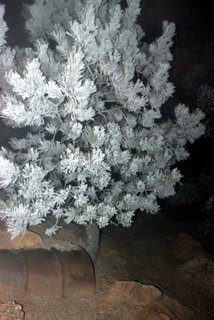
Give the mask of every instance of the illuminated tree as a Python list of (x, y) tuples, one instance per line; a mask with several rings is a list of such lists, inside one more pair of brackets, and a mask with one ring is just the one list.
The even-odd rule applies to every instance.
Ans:
[(1, 202), (1, 218), (5, 220), (9, 231), (14, 238), (30, 226), (42, 223), (50, 214), (55, 217), (55, 224), (45, 232), (50, 236), (56, 233), (62, 220), (68, 223), (74, 222), (82, 225), (97, 224), (101, 229), (113, 221), (127, 227), (131, 225), (136, 209), (155, 214), (159, 209), (157, 198), (167, 198), (175, 193), (174, 187), (181, 177), (175, 163), (188, 157), (187, 142), (192, 143), (204, 133), (204, 127), (201, 121), (205, 115), (199, 110), (190, 113), (188, 107), (182, 104), (172, 107), (174, 111), (174, 119), (163, 119), (161, 112), (163, 104), (173, 95), (174, 87), (169, 80), (169, 71), (172, 58), (170, 50), (176, 25), (163, 21), (163, 34), (151, 44), (143, 43), (144, 32), (137, 23), (137, 18), (140, 12), (140, 0), (127, 0), (127, 7), (122, 9), (119, 0), (79, 0), (36, 0), (33, 5), (25, 5), (26, 28), (33, 47), (11, 49), (6, 46), (5, 35), (7, 27), (3, 19), (4, 7), (0, 6), (0, 59), (1, 81), (0, 114), (6, 124), (14, 128), (25, 128), (29, 131), (24, 139), (11, 138), (10, 143), (11, 149), (2, 148), (0, 155), (0, 187), (5, 189), (8, 195), (6, 200)]

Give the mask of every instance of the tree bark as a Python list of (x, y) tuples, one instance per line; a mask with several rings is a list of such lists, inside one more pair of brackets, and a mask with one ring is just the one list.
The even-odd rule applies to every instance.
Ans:
[(97, 257), (99, 249), (100, 241), (100, 232), (98, 227), (96, 223), (90, 223), (85, 226), (86, 238), (86, 244), (84, 249), (87, 251), (93, 262), (95, 264)]

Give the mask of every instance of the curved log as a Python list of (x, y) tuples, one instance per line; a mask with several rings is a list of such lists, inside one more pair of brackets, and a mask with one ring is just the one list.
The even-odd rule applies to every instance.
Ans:
[(78, 250), (61, 252), (56, 250), (50, 250), (37, 249), (33, 250), (0, 250), (0, 286), (1, 290), (8, 292), (15, 296), (17, 294), (22, 294), (26, 296), (37, 297), (60, 298), (78, 298), (89, 297), (95, 293), (95, 279), (93, 265), (89, 256), (84, 250)]

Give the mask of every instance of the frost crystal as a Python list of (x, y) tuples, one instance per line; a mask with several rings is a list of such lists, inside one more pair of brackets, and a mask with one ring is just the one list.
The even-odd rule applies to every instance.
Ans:
[(170, 51), (175, 30), (174, 23), (163, 22), (163, 34), (152, 43), (140, 45), (145, 34), (136, 21), (140, 11), (140, 0), (127, 0), (127, 7), (123, 9), (119, 0), (80, 0), (54, 0), (50, 1), (36, 0), (34, 4), (24, 6), (24, 15), (26, 19), (26, 27), (32, 47), (12, 50), (6, 46), (6, 36), (7, 26), (3, 19), (5, 6), (0, 5), (0, 65), (1, 79), (0, 114), (6, 124), (15, 127), (24, 127), (29, 131), (23, 139), (11, 138), (9, 150), (2, 149), (0, 156), (0, 187), (5, 189), (8, 196), (6, 201), (1, 201), (0, 217), (4, 219), (13, 238), (30, 226), (42, 223), (50, 214), (55, 217), (56, 223), (47, 230), (46, 234), (52, 236), (58, 231), (61, 219), (68, 223), (74, 222), (83, 225), (94, 222), (101, 228), (115, 221), (126, 227), (130, 226), (136, 210), (140, 209), (150, 213), (155, 213), (159, 210), (158, 199), (168, 197), (175, 193), (174, 187), (182, 176), (175, 167), (176, 162), (188, 158), (186, 143), (192, 143), (204, 133), (202, 121), (204, 115), (199, 109), (191, 113), (187, 107), (181, 104), (175, 107), (173, 119), (161, 119), (161, 107), (173, 95), (174, 87), (169, 81), (169, 72), (172, 55)]

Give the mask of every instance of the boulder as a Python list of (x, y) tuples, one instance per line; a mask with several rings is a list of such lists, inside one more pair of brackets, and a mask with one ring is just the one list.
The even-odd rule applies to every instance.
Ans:
[(192, 236), (184, 232), (179, 234), (177, 238), (171, 245), (167, 250), (164, 255), (174, 256), (173, 257), (182, 261), (183, 262), (189, 261), (196, 258), (202, 261), (206, 260), (210, 256), (209, 255), (204, 249), (200, 242), (192, 237)]
[(24, 313), (23, 309), (21, 305), (14, 302), (15, 301), (11, 301), (9, 302), (1, 304), (0, 302), (0, 320), (24, 320)]
[(11, 240), (11, 245), (13, 249), (19, 249), (27, 247), (33, 247), (37, 245), (42, 244), (42, 237), (38, 234), (34, 232), (30, 231), (26, 231), (25, 233), (21, 234), (16, 238), (13, 240)]
[(109, 289), (105, 295), (105, 301), (108, 303), (124, 303), (129, 304), (133, 306), (139, 306), (141, 307), (146, 306), (155, 300), (159, 299), (162, 297), (162, 293), (159, 289), (154, 286), (150, 285), (146, 285), (139, 282), (133, 281), (116, 281), (116, 283)]
[(38, 233), (30, 231), (26, 231), (25, 233), (21, 234), (13, 240), (11, 240), (10, 235), (7, 230), (4, 222), (0, 220), (0, 249), (19, 249), (33, 247), (41, 247), (43, 242), (42, 238)]
[(116, 281), (114, 285), (104, 294), (103, 301), (102, 310), (112, 310), (115, 318), (126, 320), (190, 320), (194, 319), (195, 314), (195, 310), (184, 305), (179, 303), (177, 300), (170, 297), (157, 288), (156, 286), (144, 284), (136, 281)]

